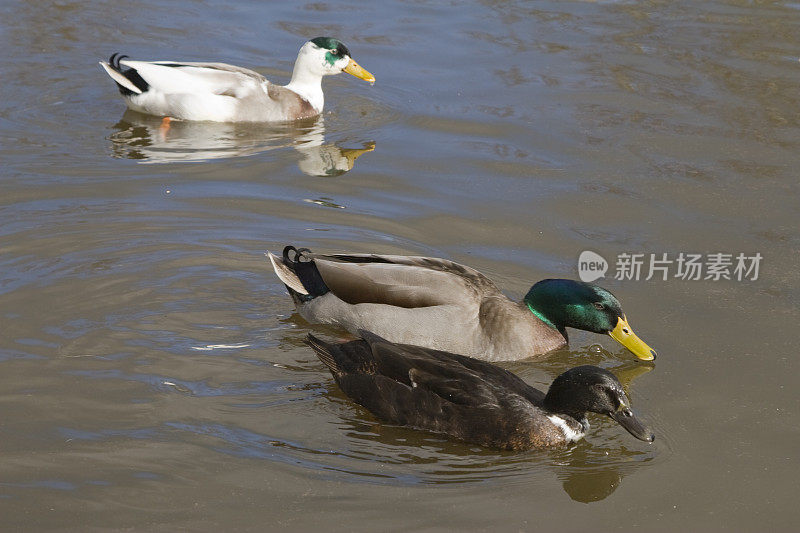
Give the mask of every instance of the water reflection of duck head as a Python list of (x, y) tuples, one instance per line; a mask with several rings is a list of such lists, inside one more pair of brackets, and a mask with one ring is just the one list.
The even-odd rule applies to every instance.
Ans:
[(354, 166), (357, 159), (362, 155), (375, 149), (375, 143), (371, 141), (363, 144), (363, 148), (341, 148), (333, 144), (327, 144), (316, 146), (296, 146), (296, 151), (303, 153), (303, 158), (298, 162), (298, 166), (303, 173), (313, 176), (329, 177), (338, 176), (350, 171)]

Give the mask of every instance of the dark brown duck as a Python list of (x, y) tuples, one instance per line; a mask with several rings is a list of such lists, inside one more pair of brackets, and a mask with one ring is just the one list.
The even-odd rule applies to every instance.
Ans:
[(427, 348), (392, 343), (372, 333), (360, 331), (362, 339), (341, 343), (328, 343), (310, 334), (307, 341), (330, 371), (344, 393), (384, 422), (445, 434), (460, 440), (498, 449), (521, 450), (562, 444), (581, 440), (588, 428), (586, 412), (594, 412), (608, 415), (639, 440), (652, 442), (655, 436), (631, 411), (630, 402), (620, 383), (610, 371), (594, 366), (579, 366), (566, 371), (555, 379), (546, 394), (530, 386), (514, 374), (493, 364), (459, 355)]

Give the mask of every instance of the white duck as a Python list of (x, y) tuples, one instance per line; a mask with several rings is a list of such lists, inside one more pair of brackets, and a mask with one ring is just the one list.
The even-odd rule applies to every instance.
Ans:
[(222, 63), (209, 63), (162, 61), (133, 61), (117, 54), (112, 55), (108, 62), (99, 63), (116, 83), (129, 108), (147, 114), (184, 120), (228, 122), (259, 122), (288, 121), (312, 117), (322, 113), (324, 98), (321, 84), (323, 76), (337, 74), (343, 71), (374, 84), (375, 77), (356, 63), (345, 45), (336, 39), (328, 37), (317, 37), (307, 42), (300, 48), (290, 83), (285, 86), (273, 84), (260, 74), (245, 68)]

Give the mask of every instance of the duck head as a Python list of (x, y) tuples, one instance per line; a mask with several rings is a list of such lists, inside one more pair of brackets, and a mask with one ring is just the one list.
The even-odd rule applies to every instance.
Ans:
[(628, 349), (641, 360), (654, 360), (657, 353), (638, 337), (631, 328), (617, 298), (608, 291), (594, 284), (564, 279), (546, 279), (537, 283), (529, 290), (524, 299), (525, 304), (536, 316), (552, 327), (560, 331), (567, 338), (565, 328), (569, 327), (609, 335)]
[(558, 376), (552, 383), (542, 404), (544, 408), (552, 412), (565, 414), (579, 421), (584, 419), (588, 411), (608, 415), (636, 438), (651, 443), (656, 437), (631, 411), (629, 399), (617, 378), (610, 371), (594, 366), (586, 365), (573, 368)]
[(369, 72), (364, 69), (350, 57), (350, 52), (344, 44), (335, 38), (327, 37), (317, 37), (305, 43), (299, 51), (292, 80), (304, 74), (310, 74), (316, 77), (338, 74), (342, 72), (346, 72), (371, 83), (375, 82), (375, 77)]

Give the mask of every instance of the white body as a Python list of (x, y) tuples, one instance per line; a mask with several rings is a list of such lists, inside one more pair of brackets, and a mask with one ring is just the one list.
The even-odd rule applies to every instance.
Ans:
[[(290, 83), (286, 86), (273, 85), (262, 75), (252, 70), (222, 63), (193, 63), (166, 61), (137, 61), (122, 59), (116, 67), (106, 62), (99, 62), (105, 70), (123, 89), (123, 94), (129, 109), (148, 114), (186, 120), (227, 122), (264, 122), (294, 120), (316, 116), (323, 111), (324, 97), (321, 84), (323, 76), (340, 73), (352, 60), (345, 55), (331, 62), (330, 51), (319, 47), (310, 41), (301, 46)], [(148, 85), (143, 89), (127, 77), (131, 72), (119, 69), (120, 65), (134, 70)]]

